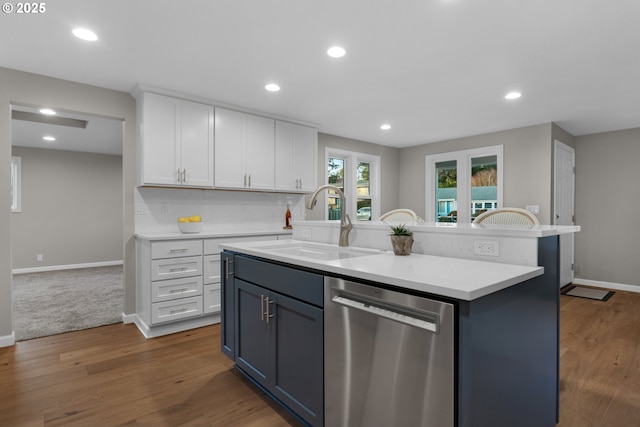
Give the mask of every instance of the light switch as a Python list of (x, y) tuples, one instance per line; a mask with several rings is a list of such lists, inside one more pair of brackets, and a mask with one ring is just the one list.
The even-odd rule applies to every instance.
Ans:
[(526, 207), (526, 211), (527, 210), (533, 214), (537, 214), (536, 215), (540, 213), (540, 209), (539, 205), (527, 205)]

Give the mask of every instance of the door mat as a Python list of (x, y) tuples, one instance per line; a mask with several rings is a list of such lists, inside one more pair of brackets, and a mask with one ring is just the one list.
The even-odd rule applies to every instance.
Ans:
[(602, 301), (606, 301), (610, 299), (616, 292), (597, 289), (591, 288), (572, 285), (568, 285), (562, 289), (561, 294), (571, 296), (590, 299)]

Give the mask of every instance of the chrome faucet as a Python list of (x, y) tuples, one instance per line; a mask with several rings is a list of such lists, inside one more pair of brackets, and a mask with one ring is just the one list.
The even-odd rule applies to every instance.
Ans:
[(340, 223), (340, 228), (339, 247), (348, 247), (349, 243), (348, 239), (349, 233), (352, 229), (352, 223), (348, 214), (345, 214), (346, 204), (346, 200), (343, 192), (338, 187), (331, 185), (323, 185), (318, 187), (307, 202), (306, 208), (311, 210), (316, 205), (319, 192), (325, 189), (329, 190), (330, 189), (337, 193), (341, 201), (341, 205), (340, 214), (341, 218)]

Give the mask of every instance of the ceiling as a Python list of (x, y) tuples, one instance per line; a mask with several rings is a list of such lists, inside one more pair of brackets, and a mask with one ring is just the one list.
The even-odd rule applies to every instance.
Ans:
[[(116, 155), (122, 155), (123, 128), (122, 121), (84, 114), (58, 110), (55, 116), (50, 119), (46, 116), (42, 117), (44, 122), (36, 122), (27, 120), (13, 119), (11, 123), (11, 131), (12, 145), (25, 147), (74, 151)], [(57, 124), (59, 118), (66, 118), (86, 121), (86, 127), (80, 128)], [(12, 105), (12, 111), (24, 112), (39, 115), (40, 108), (18, 105)], [(47, 141), (42, 138), (46, 136), (54, 137), (56, 141)]]
[[(640, 87), (640, 2), (636, 0), (544, 0), (530, 1), (498, 0), (239, 0), (229, 1), (193, 0), (186, 2), (159, 0), (111, 1), (58, 0), (46, 3), (46, 11), (38, 15), (3, 14), (0, 38), (12, 42), (0, 44), (0, 66), (128, 92), (142, 84), (208, 99), (250, 110), (317, 124), (322, 132), (395, 147), (403, 147), (553, 121), (575, 136), (640, 126), (638, 94)], [(93, 43), (76, 39), (70, 31), (77, 26), (91, 28), (100, 38)], [(341, 45), (347, 52), (343, 58), (331, 58), (325, 53), (332, 45)], [(508, 101), (503, 96), (514, 89), (523, 93), (520, 99)], [(267, 92), (263, 87), (273, 81), (282, 87), (277, 93)], [(384, 122), (392, 126), (388, 131), (379, 129)]]

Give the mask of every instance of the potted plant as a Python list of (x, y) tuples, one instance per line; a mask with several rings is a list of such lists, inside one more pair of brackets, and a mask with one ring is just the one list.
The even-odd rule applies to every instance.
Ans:
[(414, 241), (413, 236), (413, 232), (406, 228), (405, 224), (401, 224), (396, 226), (391, 226), (392, 234), (391, 232), (390, 237), (392, 244), (393, 250), (395, 255), (409, 255)]

